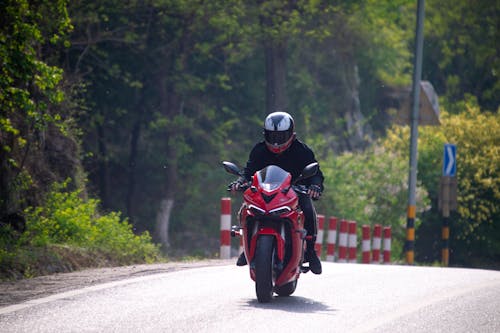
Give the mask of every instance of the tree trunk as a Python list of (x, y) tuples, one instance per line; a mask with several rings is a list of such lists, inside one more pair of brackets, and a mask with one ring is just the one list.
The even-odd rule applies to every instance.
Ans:
[(363, 148), (367, 143), (366, 138), (372, 134), (361, 111), (359, 95), (359, 88), (360, 82), (357, 65), (352, 64), (348, 61), (345, 62), (343, 77), (344, 95), (344, 100), (345, 112), (344, 116), (347, 136), (346, 139), (346, 145), (350, 151)]
[(165, 247), (169, 247), (170, 243), (169, 242), (169, 230), (170, 218), (174, 205), (174, 200), (166, 198), (161, 200), (159, 209), (157, 214), (156, 227), (155, 233), (158, 241)]
[(109, 183), (108, 174), (109, 176), (107, 158), (108, 160), (107, 151), (106, 140), (103, 127), (101, 125), (97, 125), (98, 145), (98, 149), (99, 153), (98, 158), (98, 168), (99, 190), (99, 194), (103, 207), (109, 208)]
[[(175, 201), (175, 195), (177, 191), (178, 165), (178, 157), (176, 145), (176, 138), (181, 134), (175, 125), (167, 125), (165, 136), (166, 148), (165, 154), (166, 158), (165, 169), (165, 180), (163, 192), (164, 192), (157, 215), (155, 231), (157, 238), (163, 246), (169, 247), (169, 226), (171, 213), (174, 207)], [(159, 80), (160, 98), (160, 109), (168, 121), (174, 119), (176, 115), (182, 113), (182, 98), (176, 93), (174, 85), (168, 83), (168, 71), (164, 67), (160, 72)]]
[(135, 109), (138, 110), (136, 118), (131, 133), (130, 148), (128, 170), (128, 185), (126, 199), (126, 207), (127, 215), (132, 225), (135, 225), (135, 206), (136, 208), (134, 197), (135, 199), (136, 181), (136, 168), (138, 157), (138, 148), (142, 125), (144, 121), (144, 93), (141, 91), (137, 99), (137, 103)]
[(178, 166), (175, 146), (169, 144), (167, 148), (166, 177), (163, 199), (161, 201), (157, 215), (155, 231), (157, 240), (165, 247), (169, 247), (170, 244), (169, 239), (169, 227), (171, 214), (175, 203), (175, 196), (177, 185), (177, 166)]
[(265, 47), (266, 81), (266, 111), (269, 113), (279, 110), (286, 111), (288, 106), (286, 91), (286, 67), (287, 45), (287, 41), (267, 41)]
[(138, 117), (134, 123), (131, 135), (130, 148), (129, 160), (128, 169), (128, 184), (126, 202), (126, 206), (127, 214), (132, 224), (134, 224), (135, 206), (134, 202), (136, 179), (136, 168), (137, 158), (138, 142), (141, 130), (142, 117)]
[(0, 137), (0, 217), (4, 214), (11, 213), (9, 208), (10, 204), (10, 197), (11, 197), (9, 180), (10, 178), (10, 167), (7, 160), (7, 152), (3, 149), (4, 145), (9, 147), (13, 147), (10, 139), (10, 135), (6, 134), (5, 136), (6, 140), (8, 138), (9, 144), (2, 142)]

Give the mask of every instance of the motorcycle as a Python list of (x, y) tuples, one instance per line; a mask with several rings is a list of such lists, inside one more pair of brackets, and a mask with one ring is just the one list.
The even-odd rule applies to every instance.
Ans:
[[(249, 267), (251, 280), (255, 281), (256, 296), (260, 303), (268, 303), (275, 292), (278, 296), (289, 296), (295, 292), (300, 274), (308, 272), (310, 267), (304, 266), (305, 241), (307, 232), (304, 228), (304, 215), (299, 206), (297, 193), (307, 193), (308, 188), (304, 185), (296, 185), (300, 181), (315, 175), (319, 168), (318, 163), (311, 163), (305, 167), (302, 173), (292, 184), (292, 175), (276, 165), (270, 165), (255, 173), (252, 177), (251, 183), (241, 189), (243, 193), (243, 202), (238, 214), (239, 225), (232, 226), (230, 234), (234, 237), (242, 237), (244, 252)], [(233, 175), (242, 176), (242, 171), (232, 162), (223, 162), (224, 169)]]

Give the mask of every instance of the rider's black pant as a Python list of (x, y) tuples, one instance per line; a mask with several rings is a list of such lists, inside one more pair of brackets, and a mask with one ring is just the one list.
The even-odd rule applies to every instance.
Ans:
[(317, 233), (317, 216), (312, 200), (308, 194), (298, 193), (299, 204), (304, 214), (305, 219), (304, 224), (308, 236), (316, 237)]

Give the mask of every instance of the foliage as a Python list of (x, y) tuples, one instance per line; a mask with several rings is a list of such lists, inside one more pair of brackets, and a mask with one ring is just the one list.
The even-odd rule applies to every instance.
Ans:
[(158, 256), (157, 247), (151, 243), (151, 239), (147, 231), (141, 235), (134, 235), (132, 227), (126, 220), (122, 220), (119, 213), (112, 212), (105, 215), (99, 215), (97, 208), (99, 203), (96, 199), (83, 200), (80, 196), (80, 191), (69, 192), (65, 191), (66, 184), (59, 185), (55, 184), (53, 191), (49, 193), (46, 203), (43, 207), (30, 208), (26, 210), (27, 229), (20, 240), (20, 244), (42, 247), (51, 244), (62, 244), (88, 248), (95, 251), (107, 254), (124, 262), (143, 261), (151, 261)]
[[(458, 210), (452, 217), (451, 227), (452, 259), (457, 263), (471, 265), (480, 258), (491, 260), (498, 260), (500, 253), (500, 248), (498, 240), (500, 236), (500, 210), (498, 204), (500, 197), (500, 113), (481, 112), (476, 102), (472, 99), (461, 103), (461, 112), (455, 115), (442, 111), (441, 116), (441, 126), (421, 128), (419, 135), (419, 144), (418, 177), (429, 191), (434, 207), (432, 214), (426, 214), (424, 224), (439, 223), (437, 207), (437, 198), (442, 166), (443, 147), (444, 143), (452, 143), (457, 145)], [(385, 145), (395, 151), (405, 152), (409, 136), (409, 129), (399, 127), (393, 129), (388, 135)], [(419, 248), (432, 247), (432, 244), (422, 243), (418, 244), (417, 238), (417, 253)], [(420, 235), (424, 239), (430, 239), (425, 235)]]
[(500, 106), (498, 95), (500, 97), (500, 56), (498, 47), (499, 33), (498, 23), (500, 12), (500, 1), (478, 1), (432, 0), (426, 2), (425, 40), (423, 74), (425, 78), (433, 83), (439, 93), (445, 96), (445, 102), (450, 113), (460, 112), (460, 105), (454, 107), (454, 103), (460, 103), (469, 93), (477, 98), (481, 109), (495, 112)]
[[(358, 225), (366, 224), (372, 226), (378, 224), (385, 226), (391, 226), (393, 238), (393, 252), (395, 258), (402, 258), (402, 248), (405, 238), (406, 216), (405, 211), (407, 196), (407, 161), (399, 152), (386, 149), (382, 145), (378, 145), (359, 153), (345, 153), (339, 156), (331, 157), (321, 165), (326, 179), (325, 183), (326, 191), (321, 201), (317, 205), (319, 209), (338, 217), (357, 221)], [(423, 211), (430, 209), (426, 190), (420, 185), (417, 190), (418, 210)], [(334, 206), (332, 211), (331, 202)]]
[(112, 212), (104, 215), (98, 213), (98, 200), (93, 199), (85, 200), (81, 198), (81, 191), (67, 191), (67, 183), (53, 185), (53, 190), (48, 193), (45, 206), (27, 208), (25, 213), (26, 221), (26, 231), (20, 235), (14, 233), (11, 228), (2, 225), (0, 229), (0, 243), (2, 247), (0, 251), (0, 276), (6, 277), (11, 276), (18, 277), (19, 272), (25, 277), (46, 273), (49, 267), (54, 265), (56, 271), (65, 271), (67, 265), (73, 265), (72, 269), (103, 264), (119, 265), (157, 261), (161, 258), (158, 247), (152, 243), (151, 238), (147, 232), (140, 235), (134, 235), (131, 224), (121, 218), (119, 213)]
[(33, 164), (45, 166), (45, 161), (36, 151), (38, 147), (46, 148), (48, 142), (52, 142), (51, 125), (67, 137), (69, 124), (67, 112), (60, 107), (66, 96), (63, 86), (63, 70), (55, 64), (56, 50), (67, 45), (66, 37), (72, 28), (64, 0), (31, 2), (25, 0), (7, 1), (1, 2), (2, 22), (0, 26), (0, 56), (2, 62), (0, 76), (0, 209), (9, 213), (26, 207), (30, 200), (36, 201), (37, 192), (35, 188), (45, 181), (54, 178), (55, 170), (51, 170), (43, 177), (38, 177), (37, 171)]
[[(357, 104), (365, 118), (358, 124), (369, 132), (372, 127), (387, 125), (376, 112), (381, 87), (410, 85), (411, 61), (410, 43), (413, 32), (414, 23), (413, 1), (402, 0), (400, 1), (342, 1), (335, 4), (320, 2), (307, 11), (308, 15), (302, 16), (303, 33), (290, 40), (289, 75), (288, 95), (290, 96), (290, 110), (298, 120), (299, 134), (310, 142), (321, 142), (321, 154), (326, 155), (335, 152), (357, 148), (350, 144), (349, 139), (356, 135), (355, 130), (350, 126), (347, 114)], [(361, 140), (371, 140), (367, 136)]]
[[(410, 45), (414, 34), (415, 10), (415, 1), (402, 0), (394, 1), (389, 0), (381, 1), (370, 0), (362, 2), (351, 9), (352, 13), (348, 18), (348, 23), (355, 35), (355, 53), (362, 68), (361, 75), (368, 80), (376, 79), (383, 84), (397, 86), (409, 85), (412, 70), (411, 63), (411, 50)], [(372, 78), (368, 77), (369, 72)]]

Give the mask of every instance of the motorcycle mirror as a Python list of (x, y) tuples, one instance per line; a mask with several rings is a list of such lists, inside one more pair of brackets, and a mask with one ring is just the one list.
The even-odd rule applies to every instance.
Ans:
[(231, 162), (223, 161), (222, 163), (224, 168), (226, 171), (226, 172), (239, 176), (241, 176), (241, 172), (237, 165)]
[(318, 165), (317, 161), (306, 166), (303, 170), (301, 174), (295, 181), (295, 183), (296, 183), (304, 179), (309, 178), (313, 176), (318, 172), (319, 168), (319, 163)]

